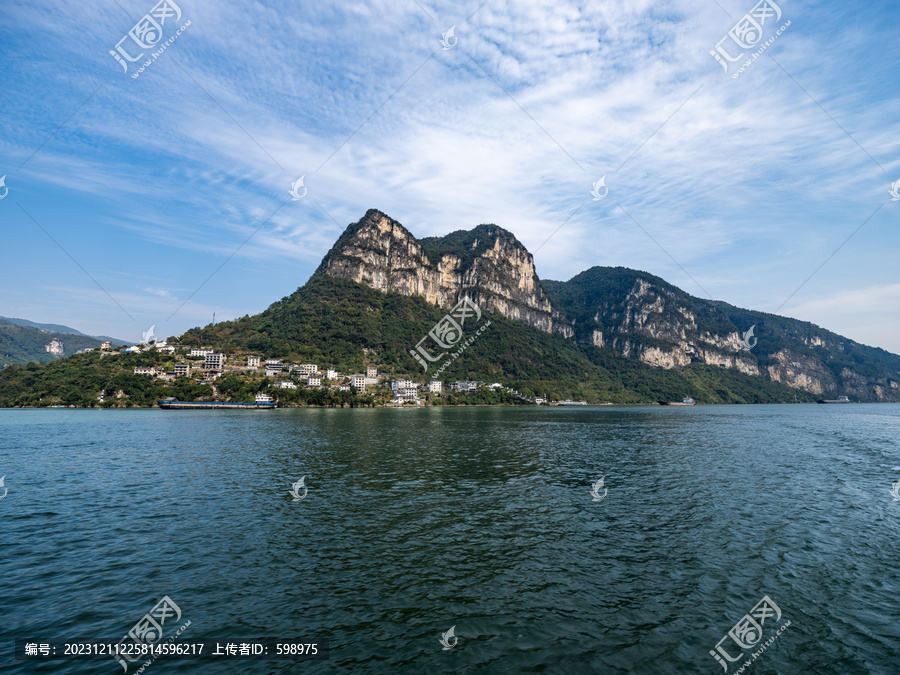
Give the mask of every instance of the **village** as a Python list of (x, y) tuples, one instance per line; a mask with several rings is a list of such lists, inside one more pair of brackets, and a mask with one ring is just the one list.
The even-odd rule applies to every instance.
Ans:
[[(231, 357), (211, 349), (176, 347), (165, 342), (114, 349), (110, 341), (101, 343), (99, 351), (111, 354), (125, 354), (152, 351), (173, 356), (172, 369), (155, 366), (135, 366), (132, 374), (172, 381), (180, 377), (192, 378), (202, 385), (215, 386), (216, 380), (227, 375), (247, 374), (264, 376), (273, 380), (268, 386), (276, 396), (278, 390), (319, 389), (363, 393), (368, 389), (383, 388), (389, 389), (392, 398), (384, 405), (424, 405), (427, 398), (442, 397), (445, 391), (460, 394), (472, 394), (486, 389), (505, 392), (528, 404), (547, 404), (546, 397), (528, 397), (500, 383), (464, 380), (444, 382), (434, 379), (427, 382), (418, 382), (406, 377), (396, 377), (378, 372), (377, 367), (369, 366), (364, 373), (343, 374), (330, 367), (321, 367), (317, 364), (295, 364), (258, 355)], [(179, 352), (184, 360), (178, 361)]]

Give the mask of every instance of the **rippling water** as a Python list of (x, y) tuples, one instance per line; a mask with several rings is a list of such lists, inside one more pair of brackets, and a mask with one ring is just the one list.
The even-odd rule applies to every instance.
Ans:
[[(183, 638), (328, 638), (332, 648), (327, 662), (234, 661), (229, 664), (159, 659), (148, 672), (167, 673), (539, 673), (724, 673), (709, 651), (767, 594), (792, 625), (744, 671), (758, 673), (899, 673), (900, 654), (900, 501), (892, 501), (891, 484), (900, 480), (900, 405), (532, 408), (471, 408), (238, 411), (0, 410), (0, 470), (9, 492), (0, 502), (2, 541), (3, 673), (122, 673), (115, 661), (13, 662), (13, 637), (121, 637), (165, 594), (178, 604), (191, 624)], [(292, 501), (290, 486), (304, 474), (309, 492), (301, 502)], [(603, 475), (608, 496), (595, 503), (588, 490)], [(444, 651), (438, 638), (453, 625), (460, 642)]]

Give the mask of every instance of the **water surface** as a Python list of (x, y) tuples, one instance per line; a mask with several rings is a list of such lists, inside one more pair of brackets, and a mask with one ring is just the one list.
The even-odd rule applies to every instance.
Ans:
[[(13, 637), (122, 637), (163, 595), (171, 596), (192, 624), (182, 638), (329, 638), (330, 659), (318, 662), (235, 661), (228, 664), (160, 659), (148, 673), (724, 673), (709, 651), (766, 594), (792, 623), (745, 673), (898, 673), (900, 666), (900, 503), (891, 499), (891, 483), (900, 480), (900, 405), (848, 405), (536, 408), (324, 409), (262, 411), (0, 410), (0, 469), (9, 492), (0, 502), (3, 530), (3, 673), (122, 673), (114, 660), (36, 665), (11, 660)], [(444, 651), (438, 638), (453, 625), (460, 642)], [(306, 475), (307, 497), (294, 502), (289, 489)], [(596, 503), (588, 491), (604, 475), (606, 498)], [(763, 643), (775, 631), (763, 625)]]

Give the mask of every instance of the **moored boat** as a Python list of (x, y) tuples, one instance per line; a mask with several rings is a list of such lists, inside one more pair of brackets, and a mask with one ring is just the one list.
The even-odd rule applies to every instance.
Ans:
[(848, 396), (840, 396), (836, 399), (830, 399), (818, 400), (817, 403), (822, 404), (839, 404), (850, 403)]
[(695, 401), (691, 397), (686, 397), (680, 402), (673, 402), (661, 400), (657, 403), (661, 405), (676, 406), (690, 406), (695, 405)]
[(185, 401), (178, 401), (176, 398), (172, 397), (157, 401), (157, 405), (162, 409), (173, 410), (220, 409), (236, 409), (240, 410), (273, 409), (277, 407), (277, 400), (271, 396), (266, 394), (257, 394), (254, 403), (227, 402)]

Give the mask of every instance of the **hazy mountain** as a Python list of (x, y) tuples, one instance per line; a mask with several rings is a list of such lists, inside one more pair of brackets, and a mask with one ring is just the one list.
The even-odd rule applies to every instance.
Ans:
[(81, 350), (99, 347), (102, 341), (86, 335), (44, 330), (16, 323), (9, 320), (0, 318), (0, 367), (5, 367), (11, 364), (34, 362), (48, 362), (74, 354)]
[(25, 319), (5, 317), (0, 316), (0, 320), (6, 321), (15, 324), (35, 328), (42, 331), (91, 337), (100, 341), (111, 341), (114, 346), (133, 344), (130, 342), (107, 336), (94, 336), (85, 334), (73, 328), (63, 325), (58, 324), (40, 323), (33, 322)]

